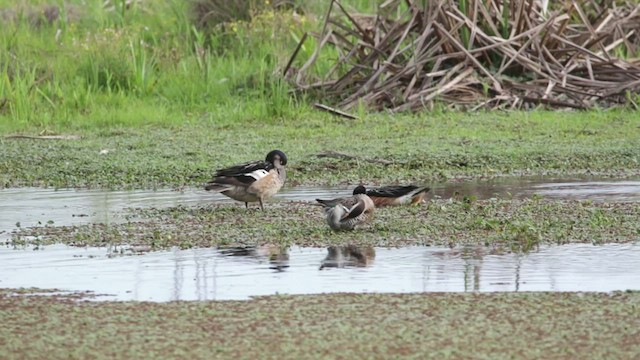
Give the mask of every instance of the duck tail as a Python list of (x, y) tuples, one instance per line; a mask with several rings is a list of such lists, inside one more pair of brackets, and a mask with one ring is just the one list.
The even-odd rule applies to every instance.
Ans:
[(423, 202), (426, 194), (428, 192), (431, 190), (430, 188), (425, 186), (426, 187), (417, 188), (411, 195), (411, 204), (419, 204)]

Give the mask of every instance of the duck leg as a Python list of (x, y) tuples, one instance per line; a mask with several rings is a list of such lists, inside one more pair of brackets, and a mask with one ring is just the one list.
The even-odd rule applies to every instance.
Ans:
[(259, 198), (259, 203), (262, 211), (264, 211), (263, 202), (262, 198)]
[(248, 202), (245, 202), (245, 208), (248, 209)]

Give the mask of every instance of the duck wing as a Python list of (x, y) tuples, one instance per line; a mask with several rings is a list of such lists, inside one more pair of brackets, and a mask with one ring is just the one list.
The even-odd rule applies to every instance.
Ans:
[(354, 206), (357, 202), (356, 198), (352, 196), (348, 196), (350, 197), (345, 197), (323, 200), (325, 199), (316, 199), (317, 202), (326, 207), (333, 207), (338, 205), (342, 205), (346, 207), (346, 208), (350, 208)]
[(341, 221), (352, 219), (357, 217), (364, 213), (366, 209), (366, 204), (364, 200), (360, 199), (361, 200), (358, 200), (356, 204), (351, 207), (347, 213), (342, 216)]
[(367, 189), (366, 193), (368, 196), (383, 197), (395, 198), (404, 196), (411, 193), (415, 194), (430, 190), (430, 188), (426, 187), (421, 188), (417, 186), (413, 185), (406, 185), (404, 186), (386, 186), (374, 189)]
[(268, 175), (270, 170), (274, 168), (274, 164), (264, 161), (255, 161), (217, 170), (214, 179), (208, 183), (205, 189), (219, 185), (225, 185), (242, 186), (247, 187), (256, 181)]

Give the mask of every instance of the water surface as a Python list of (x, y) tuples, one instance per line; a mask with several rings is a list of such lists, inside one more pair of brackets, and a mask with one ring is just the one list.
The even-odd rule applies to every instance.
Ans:
[[(216, 203), (234, 203), (234, 206), (245, 206), (218, 194), (214, 194), (198, 189), (189, 189), (178, 191), (165, 189), (153, 191), (149, 190), (119, 191), (97, 190), (60, 190), (35, 188), (0, 189), (0, 239), (7, 238), (9, 233), (19, 227), (27, 227), (51, 223), (58, 226), (91, 223), (107, 223), (123, 221), (122, 213), (125, 208), (149, 207), (192, 206)], [(596, 201), (640, 201), (640, 181), (608, 181), (588, 179), (511, 178), (486, 181), (435, 184), (427, 197), (449, 198), (455, 196), (474, 196), (480, 199), (495, 197), (507, 197), (522, 198), (536, 195), (558, 199), (588, 199)], [(353, 187), (319, 188), (301, 187), (285, 188), (270, 201), (313, 201), (317, 198), (330, 198), (349, 194)]]
[(33, 287), (71, 291), (92, 291), (100, 295), (97, 300), (127, 300), (150, 301), (244, 299), (258, 295), (351, 292), (362, 293), (539, 291), (589, 291), (640, 290), (640, 244), (616, 244), (598, 245), (573, 244), (543, 248), (528, 254), (495, 254), (485, 247), (466, 248), (408, 247), (394, 249), (345, 247), (333, 248), (296, 248), (284, 249), (268, 247), (241, 249), (201, 249), (160, 251), (138, 255), (120, 255), (118, 249), (96, 248), (77, 248), (60, 245), (46, 246), (43, 250), (0, 248), (0, 288)]

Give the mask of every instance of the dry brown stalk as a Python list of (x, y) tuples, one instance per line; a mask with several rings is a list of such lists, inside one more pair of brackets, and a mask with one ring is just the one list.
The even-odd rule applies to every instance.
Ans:
[[(635, 52), (640, 42), (640, 6), (631, 3), (614, 7), (600, 6), (595, 0), (567, 2), (545, 13), (539, 0), (484, 1), (480, 0), (467, 0), (464, 10), (456, 0), (443, 0), (426, 2), (409, 0), (387, 0), (380, 6), (377, 14), (349, 13), (339, 0), (332, 0), (320, 33), (315, 35), (318, 45), (314, 53), (301, 67), (295, 80), (296, 88), (321, 98), (324, 106), (334, 110), (347, 110), (362, 104), (376, 110), (413, 111), (433, 108), (436, 103), (471, 109), (490, 108), (530, 108), (540, 106), (584, 109), (592, 107), (607, 107), (627, 104), (638, 106), (633, 99), (640, 95), (640, 62), (616, 57), (621, 47)], [(327, 54), (340, 54), (326, 74), (315, 74), (313, 64)]]

